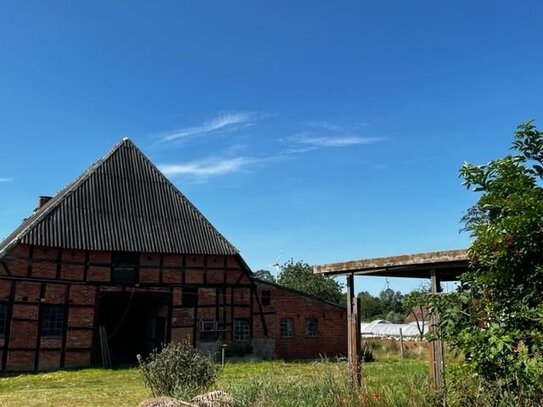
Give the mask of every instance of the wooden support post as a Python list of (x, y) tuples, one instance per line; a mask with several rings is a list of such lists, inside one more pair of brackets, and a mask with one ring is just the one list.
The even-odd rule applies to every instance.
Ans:
[(359, 387), (361, 383), (360, 367), (359, 363), (360, 345), (360, 327), (358, 315), (358, 304), (359, 302), (354, 293), (354, 275), (352, 274), (347, 277), (347, 292), (348, 346), (348, 354), (350, 378), (354, 386)]
[[(444, 350), (442, 341), (441, 339), (431, 342), (430, 353), (430, 365), (432, 381), (437, 392), (442, 396), (444, 395), (444, 370), (445, 366), (444, 355)], [(441, 292), (441, 286), (439, 278), (435, 269), (431, 269), (431, 288), (432, 294), (437, 294)], [(439, 329), (439, 315), (435, 313), (431, 316), (429, 329), (434, 332)]]
[(403, 337), (403, 333), (402, 328), (399, 328), (400, 346), (401, 356), (402, 360), (405, 356), (404, 341)]
[(358, 356), (357, 360), (359, 364), (358, 369), (358, 383), (361, 384), (361, 355), (362, 345), (361, 330), (360, 321), (361, 299), (355, 296), (356, 300), (356, 337), (357, 340), (356, 345), (356, 353)]

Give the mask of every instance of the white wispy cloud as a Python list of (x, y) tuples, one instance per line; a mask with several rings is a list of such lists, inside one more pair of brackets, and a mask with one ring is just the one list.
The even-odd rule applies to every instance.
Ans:
[(162, 138), (163, 141), (171, 141), (196, 136), (200, 136), (220, 131), (231, 131), (246, 127), (252, 126), (257, 121), (267, 116), (266, 114), (254, 112), (230, 112), (220, 114), (212, 118), (197, 126), (182, 128), (165, 134)]
[(354, 132), (358, 130), (363, 127), (368, 127), (369, 123), (361, 122), (334, 123), (325, 121), (316, 121), (307, 121), (303, 123), (309, 127), (331, 131), (345, 133)]
[(328, 136), (316, 135), (309, 133), (300, 133), (290, 138), (290, 141), (296, 145), (289, 150), (295, 152), (304, 152), (312, 150), (310, 149), (323, 148), (346, 147), (351, 146), (372, 144), (383, 140), (383, 138), (375, 137), (366, 137), (347, 135), (338, 135)]
[(352, 136), (328, 137), (314, 137), (309, 136), (297, 140), (302, 144), (312, 145), (320, 147), (341, 147), (357, 145), (366, 144), (371, 144), (382, 140), (379, 138), (364, 137)]
[(12, 180), (12, 178), (0, 177), (0, 183), (11, 182)]
[(187, 162), (188, 163), (170, 164), (159, 165), (159, 169), (166, 175), (171, 176), (186, 175), (200, 177), (208, 177), (217, 176), (240, 171), (244, 169), (249, 165), (255, 162), (255, 159), (248, 157), (236, 157), (232, 158), (225, 158), (213, 159), (209, 158), (204, 160)]

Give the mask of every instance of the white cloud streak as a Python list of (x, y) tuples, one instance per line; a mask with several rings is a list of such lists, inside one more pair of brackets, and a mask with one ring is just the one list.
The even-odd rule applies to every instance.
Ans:
[(291, 138), (291, 139), (297, 146), (290, 150), (297, 152), (304, 152), (316, 148), (326, 148), (345, 147), (357, 145), (363, 145), (372, 144), (383, 140), (382, 138), (374, 137), (366, 137), (343, 135), (345, 136), (318, 136), (307, 133), (301, 133)]
[(304, 144), (312, 145), (322, 147), (342, 147), (356, 145), (371, 144), (381, 140), (378, 138), (357, 137), (353, 136), (344, 136), (342, 137), (308, 137), (299, 141)]
[(2, 183), (11, 182), (12, 180), (12, 178), (10, 178), (0, 177), (0, 183)]
[(253, 158), (245, 157), (236, 157), (234, 158), (208, 159), (177, 164), (169, 164), (159, 165), (159, 169), (167, 176), (175, 176), (184, 175), (200, 177), (208, 177), (217, 176), (240, 171), (255, 161)]
[(195, 136), (201, 136), (220, 131), (230, 131), (251, 126), (258, 120), (266, 116), (265, 114), (253, 112), (231, 112), (218, 115), (206, 121), (200, 125), (176, 130), (165, 135), (162, 139), (162, 141), (170, 141), (182, 139)]

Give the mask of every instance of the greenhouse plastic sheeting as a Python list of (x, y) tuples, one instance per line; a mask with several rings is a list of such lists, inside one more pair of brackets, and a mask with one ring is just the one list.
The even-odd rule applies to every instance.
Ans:
[[(385, 320), (376, 320), (369, 323), (361, 323), (361, 335), (364, 337), (400, 337), (400, 330), (401, 328), (403, 337), (408, 338), (416, 339), (420, 338), (420, 332), (416, 322), (400, 324), (392, 323)], [(423, 334), (428, 333), (428, 321), (425, 321)]]

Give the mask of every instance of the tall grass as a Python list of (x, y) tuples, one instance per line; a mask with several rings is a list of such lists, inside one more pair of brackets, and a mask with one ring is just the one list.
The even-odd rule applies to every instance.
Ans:
[(300, 380), (292, 379), (280, 379), (269, 374), (263, 374), (257, 375), (241, 383), (229, 386), (228, 390), (237, 402), (237, 407), (386, 407), (431, 407), (437, 405), (437, 400), (430, 388), (425, 377), (406, 377), (406, 381), (400, 385), (363, 387), (359, 390), (352, 386), (348, 378), (345, 364), (325, 363), (315, 364), (313, 374), (310, 380), (306, 378)]

